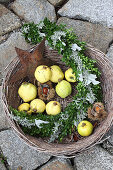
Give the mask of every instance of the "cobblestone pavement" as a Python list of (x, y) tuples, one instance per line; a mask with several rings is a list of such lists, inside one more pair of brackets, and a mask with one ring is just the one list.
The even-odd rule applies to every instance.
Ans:
[[(112, 0), (94, 0), (90, 1), (90, 0), (85, 1), (81, 0), (29, 0), (0, 0), (0, 86), (4, 75), (4, 69), (11, 60), (16, 57), (15, 46), (19, 48), (25, 49), (29, 49), (32, 45), (27, 44), (24, 39), (21, 35), (21, 27), (23, 23), (28, 22), (32, 22), (37, 23), (42, 20), (47, 16), (52, 21), (56, 21), (58, 24), (63, 23), (67, 25), (67, 28), (73, 27), (74, 32), (76, 33), (80, 40), (85, 41), (91, 44), (100, 50), (104, 52), (109, 59), (113, 62), (113, 4)], [(0, 170), (19, 170), (56, 170), (113, 170), (113, 126), (107, 134), (109, 138), (101, 144), (96, 146), (90, 150), (86, 152), (84, 152), (72, 159), (64, 159), (55, 157), (38, 152), (34, 150), (25, 144), (23, 140), (20, 139), (10, 127), (6, 119), (2, 103), (0, 97)], [(1, 85), (0, 90), (1, 91)]]

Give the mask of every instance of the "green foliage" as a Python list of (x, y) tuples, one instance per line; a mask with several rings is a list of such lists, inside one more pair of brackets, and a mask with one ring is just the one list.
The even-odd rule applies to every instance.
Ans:
[(1, 163), (3, 163), (3, 164), (7, 161), (7, 157), (5, 157), (1, 152), (0, 155)]
[(52, 40), (51, 42), (50, 36), (54, 34), (54, 31), (58, 31), (62, 30), (63, 32), (64, 28), (64, 25), (59, 25), (61, 26), (56, 25), (55, 21), (54, 23), (50, 22), (46, 17), (43, 22), (44, 23), (43, 27), (42, 28), (38, 28), (38, 27), (42, 22), (41, 22), (38, 24), (30, 23), (26, 24), (28, 23), (24, 24), (24, 26), (22, 28), (22, 33), (25, 38), (25, 39), (28, 43), (35, 44), (39, 43), (42, 39), (42, 38), (39, 33), (39, 32), (44, 33), (45, 33), (46, 38), (49, 42), (51, 45)]
[[(36, 115), (36, 113), (31, 115), (26, 113), (27, 112), (18, 111), (15, 109), (11, 107), (10, 108), (10, 109), (14, 116), (19, 116), (23, 121), (25, 118), (31, 122), (35, 122), (35, 119), (46, 121), (50, 122), (47, 124), (42, 124), (44, 125), (40, 128), (39, 128), (36, 126), (31, 126), (30, 128), (22, 126), (21, 127), (25, 133), (27, 133), (33, 136), (35, 136), (39, 135), (43, 137), (49, 137), (51, 136), (53, 132), (52, 130), (54, 126), (54, 122), (58, 122), (56, 123), (61, 124), (62, 122), (62, 127), (61, 129), (62, 133), (60, 134), (59, 139), (62, 137), (66, 136), (70, 131), (71, 128), (73, 124), (73, 120), (75, 115), (75, 108), (73, 103), (69, 103), (71, 104), (67, 107), (66, 108), (64, 112), (62, 112), (59, 114), (55, 116), (44, 114), (37, 113)], [(63, 120), (62, 117), (63, 114), (68, 114), (69, 116), (67, 120)]]
[[(95, 66), (96, 61), (95, 61), (84, 55), (84, 51), (86, 48), (86, 43), (84, 42), (79, 41), (77, 37), (73, 31), (65, 28), (65, 25), (58, 25), (55, 23), (50, 22), (46, 17), (43, 22), (41, 22), (38, 24), (31, 23), (25, 24), (24, 25), (22, 29), (22, 33), (26, 40), (28, 42), (32, 44), (36, 44), (40, 42), (44, 37), (42, 34), (46, 36), (45, 37), (48, 42), (49, 46), (53, 48), (58, 51), (59, 54), (62, 54), (62, 61), (68, 66), (72, 68), (76, 75), (78, 81), (78, 75), (81, 71), (77, 70), (77, 66), (75, 63), (74, 59), (69, 56), (72, 56), (72, 44), (77, 44), (81, 49), (78, 53), (78, 55), (82, 61), (83, 65), (83, 66), (86, 70), (90, 71), (91, 74), (95, 74), (99, 81), (100, 74), (99, 70)], [(90, 105), (91, 105), (86, 99), (87, 93), (89, 92), (88, 88), (83, 85), (83, 82), (78, 82), (77, 87), (76, 85), (77, 93), (73, 98), (73, 102), (70, 103), (65, 109), (65, 110), (58, 115), (54, 116), (52, 116), (44, 114), (28, 115), (28, 114), (24, 112), (20, 112), (15, 109), (11, 108), (12, 113), (16, 116), (18, 116), (22, 119), (26, 119), (32, 121), (30, 122), (35, 122), (35, 119), (38, 119), (50, 122), (47, 124), (43, 124), (40, 129), (36, 126), (33, 126), (30, 128), (22, 126), (23, 131), (26, 133), (37, 136), (38, 135), (42, 136), (47, 137), (51, 136), (53, 133), (53, 129), (55, 125), (55, 122), (60, 125), (59, 128), (60, 134), (59, 132), (59, 137), (58, 137), (60, 141), (62, 140), (64, 136), (71, 133), (71, 130), (74, 125), (74, 120), (79, 121), (81, 120), (77, 120), (77, 115), (81, 114), (80, 110), (84, 111), (82, 112), (87, 114), (87, 110)], [(91, 88), (93, 93), (95, 94), (96, 100), (97, 101), (102, 101), (102, 90), (100, 84), (96, 85), (91, 84)], [(65, 36), (61, 35), (60, 39), (56, 39), (56, 43), (54, 43), (52, 37), (54, 33), (58, 31), (62, 33), (62, 32), (65, 33)], [(62, 115), (66, 115), (69, 117), (66, 119), (62, 119)], [(78, 99), (82, 99), (78, 101), (78, 105), (75, 104)]]
[[(37, 25), (33, 23), (28, 23), (30, 24), (24, 24), (24, 27), (22, 28), (23, 33), (23, 37), (24, 36), (26, 41), (29, 43), (34, 44), (38, 43), (43, 39), (39, 36), (39, 32), (37, 30)], [(27, 33), (28, 32), (23, 30), (25, 28), (29, 28), (29, 32)]]

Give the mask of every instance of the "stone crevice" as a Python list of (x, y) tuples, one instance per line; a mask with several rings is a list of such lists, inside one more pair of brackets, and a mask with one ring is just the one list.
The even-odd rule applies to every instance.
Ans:
[(113, 43), (113, 41), (112, 39), (109, 43), (107, 51), (108, 51), (110, 47)]
[[(22, 27), (23, 23), (28, 23), (25, 19), (21, 17), (12, 9), (11, 8), (12, 3), (13, 4), (15, 0), (11, 0), (13, 1), (7, 6), (7, 9), (11, 11), (12, 13), (18, 17), (19, 17), (19, 18), (21, 22), (21, 26), (20, 29)], [(12, 30), (11, 32), (13, 32)]]
[(111, 144), (108, 140), (106, 141), (101, 144), (100, 143), (101, 148), (102, 148), (106, 151), (112, 156), (113, 156), (113, 144)]
[(8, 9), (15, 15), (18, 17), (19, 17), (19, 18), (21, 22), (21, 25), (23, 21), (26, 21), (22, 18), (14, 11), (9, 7)]
[[(5, 34), (0, 36), (0, 44), (4, 43), (9, 37), (9, 33), (7, 33)], [(11, 32), (12, 32), (12, 31), (11, 30)]]
[(18, 17), (19, 17), (20, 20), (22, 25), (23, 25), (23, 22), (27, 22), (23, 19), (25, 18), (20, 17), (12, 8), (11, 10), (11, 5), (15, 2), (13, 1), (8, 5), (7, 9), (9, 9), (12, 13)]
[(94, 24), (99, 24), (103, 26), (103, 25), (98, 22), (91, 22), (90, 19), (82, 17), (83, 16), (77, 15), (73, 17), (69, 17), (68, 15), (63, 16), (59, 14), (58, 14), (60, 19), (60, 17), (63, 17), (77, 21), (76, 20), (87, 22)]
[[(9, 32), (4, 34), (3, 36), (7, 36), (2, 40), (0, 41), (0, 45), (5, 43), (10, 37), (13, 33), (16, 33), (21, 32), (21, 26), (20, 28), (14, 29), (12, 30), (14, 31), (9, 31)], [(2, 37), (2, 36), (1, 35), (1, 37)]]
[(1, 0), (0, 3), (6, 7), (7, 8), (8, 7), (10, 3), (14, 2), (14, 0)]
[(2, 36), (9, 32), (13, 31), (13, 30), (21, 27), (21, 22), (18, 16), (17, 16), (13, 13), (7, 8), (3, 5), (0, 4), (0, 37), (2, 34)]
[(75, 21), (78, 20), (91, 23), (88, 19), (84, 19), (84, 18), (78, 16), (72, 17), (66, 16), (68, 15), (63, 16), (58, 13), (56, 14), (60, 17), (58, 18), (64, 17), (62, 18), (67, 18)]
[(55, 7), (61, 8), (70, 0), (47, 0), (49, 3)]
[(2, 128), (1, 130), (0, 128), (0, 132), (7, 131), (5, 130), (10, 130), (12, 128)]
[(41, 168), (49, 162), (53, 160), (55, 157), (53, 156), (51, 156), (49, 160), (43, 164), (39, 166), (35, 169), (33, 170), (40, 170), (40, 168)]
[(69, 158), (71, 165), (73, 169), (73, 170), (77, 170), (76, 167), (76, 165), (74, 161), (74, 158)]
[(0, 162), (2, 160), (3, 163), (6, 169), (6, 170), (10, 170), (10, 167), (7, 161), (7, 159), (4, 155), (0, 146)]
[(62, 3), (56, 6), (55, 5), (55, 10), (57, 19), (58, 21), (58, 18), (62, 17), (58, 14), (58, 10), (62, 8), (69, 0), (64, 0)]
[[(58, 13), (58, 12), (57, 10), (57, 14), (58, 18), (57, 16), (58, 19), (63, 17), (64, 18), (70, 19), (74, 21), (82, 21), (87, 22), (93, 24), (98, 24), (102, 26), (105, 27), (107, 26), (103, 26), (104, 25), (98, 22), (94, 22), (90, 21), (90, 19), (83, 18), (82, 16), (77, 15), (74, 17), (72, 17), (67, 15), (63, 16)], [(113, 30), (112, 28), (108, 28), (112, 30)]]
[(44, 164), (35, 170), (54, 170), (52, 169), (59, 170), (77, 170), (74, 168), (73, 167), (71, 164), (70, 160), (68, 159), (61, 158), (57, 157), (51, 157), (53, 158), (49, 160), (51, 161), (49, 161), (45, 164)]
[(54, 6), (56, 17), (56, 22), (60, 16), (58, 13), (58, 10), (62, 8), (69, 0), (63, 0), (55, 5), (53, 5), (53, 3), (51, 1), (47, 0), (52, 6)]

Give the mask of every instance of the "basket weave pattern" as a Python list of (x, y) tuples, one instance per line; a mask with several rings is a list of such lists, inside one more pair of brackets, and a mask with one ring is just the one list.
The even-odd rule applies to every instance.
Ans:
[[(10, 114), (8, 106), (12, 106), (12, 107), (16, 108), (19, 106), (20, 100), (17, 93), (19, 85), (21, 84), (23, 80), (17, 82), (12, 85), (11, 86), (10, 80), (11, 76), (20, 68), (20, 62), (18, 57), (15, 58), (9, 65), (7, 69), (6, 77), (4, 79), (2, 87), (2, 99), (4, 103), (4, 109), (7, 117), (10, 123), (12, 128), (16, 131), (17, 135), (25, 141), (28, 145), (32, 147), (38, 151), (44, 152), (52, 155), (59, 156), (65, 156), (70, 157), (84, 150), (86, 150), (100, 142), (102, 138), (105, 134), (110, 128), (113, 123), (113, 72), (112, 63), (106, 58), (105, 54), (88, 44), (87, 46), (87, 50), (85, 51), (86, 55), (93, 59), (97, 60), (97, 66), (99, 69), (101, 73), (101, 79), (100, 79), (102, 87), (103, 93), (103, 98), (105, 106), (105, 108), (108, 113), (108, 115), (106, 119), (102, 122), (101, 123), (99, 127), (94, 130), (93, 134), (76, 142), (72, 142), (67, 144), (47, 143), (46, 141), (39, 137), (40, 138), (31, 137), (33, 136), (25, 135), (24, 133), (16, 122), (10, 119), (9, 114)], [(50, 58), (54, 64), (58, 64), (62, 69), (64, 71), (65, 71), (67, 67), (66, 68), (65, 64), (60, 61), (61, 56), (58, 55), (57, 51), (51, 50), (50, 51), (48, 47), (46, 47), (45, 54), (45, 58), (46, 56), (49, 60)], [(56, 99), (59, 100), (64, 107), (73, 99), (69, 97), (65, 100)]]

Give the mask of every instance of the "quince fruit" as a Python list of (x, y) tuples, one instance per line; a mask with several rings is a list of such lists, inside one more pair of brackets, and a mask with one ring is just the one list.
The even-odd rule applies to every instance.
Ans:
[(64, 76), (64, 75), (60, 67), (56, 65), (54, 65), (50, 67), (51, 69), (52, 74), (50, 80), (55, 83), (58, 83), (59, 80), (63, 80)]
[(41, 65), (37, 67), (35, 71), (35, 77), (40, 83), (44, 83), (50, 80), (51, 76), (51, 71), (49, 67), (45, 65)]
[(37, 89), (32, 83), (24, 82), (24, 84), (23, 82), (19, 88), (18, 92), (19, 96), (23, 99), (24, 102), (28, 102), (36, 98), (37, 94)]
[(31, 111), (33, 112), (40, 113), (44, 112), (44, 111), (46, 107), (45, 102), (44, 104), (43, 100), (39, 99), (33, 99), (35, 100), (31, 101), (30, 106)]
[(30, 107), (31, 106), (27, 103), (22, 103), (18, 108), (19, 111), (28, 111)]
[(84, 120), (82, 121), (78, 124), (78, 125), (77, 129), (79, 134), (82, 136), (88, 136), (92, 134), (93, 130), (93, 125), (88, 121)]
[(71, 94), (72, 90), (71, 84), (65, 80), (63, 80), (57, 84), (56, 87), (56, 93), (62, 98), (64, 98)]
[(55, 101), (49, 101), (51, 102), (47, 103), (46, 108), (46, 113), (49, 115), (56, 115), (60, 113), (61, 111), (61, 106), (59, 102)]
[(65, 71), (65, 77), (67, 81), (72, 82), (76, 82), (75, 72), (74, 74), (72, 68), (69, 68), (69, 69)]

